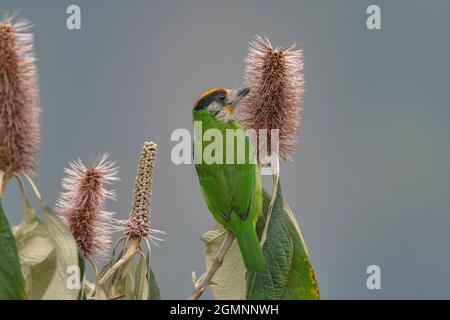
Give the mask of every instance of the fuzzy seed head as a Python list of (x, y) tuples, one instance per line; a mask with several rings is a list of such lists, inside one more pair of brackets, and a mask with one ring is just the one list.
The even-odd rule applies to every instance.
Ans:
[[(245, 129), (255, 129), (256, 135), (255, 147), (259, 145), (258, 151), (262, 152), (261, 146), (266, 144), (268, 154), (259, 154), (259, 160), (261, 156), (270, 155), (274, 152), (279, 151), (278, 157), (283, 160), (292, 160), (296, 147), (296, 139), (300, 125), (300, 119), (302, 111), (303, 88), (304, 80), (301, 70), (303, 69), (302, 50), (294, 50), (294, 46), (287, 48), (273, 48), (268, 39), (257, 36), (250, 44), (249, 52), (246, 58), (245, 81), (251, 91), (243, 103), (238, 119)], [(276, 149), (272, 150), (271, 129), (278, 129), (279, 144), (273, 142)], [(267, 135), (263, 138), (261, 129), (266, 129)]]
[(61, 193), (55, 209), (66, 224), (74, 237), (78, 245), (83, 251), (87, 257), (96, 256), (102, 258), (106, 256), (111, 245), (111, 236), (115, 221), (113, 213), (105, 210), (105, 203), (106, 199), (115, 199), (115, 195), (114, 191), (105, 189), (104, 185), (120, 180), (117, 176), (118, 170), (114, 162), (107, 161), (109, 155), (103, 155), (102, 157), (91, 161), (86, 167), (79, 158), (79, 160), (69, 164), (69, 168), (64, 169), (67, 175), (62, 181), (62, 185), (65, 191)]
[(157, 145), (152, 142), (145, 142), (141, 154), (139, 162), (137, 175), (133, 192), (132, 209), (129, 220), (125, 221), (125, 234), (129, 236), (148, 237), (151, 232), (150, 226), (151, 208), (152, 188), (152, 184), (155, 161), (157, 150)]
[(25, 19), (14, 22), (12, 16), (5, 16), (0, 22), (0, 170), (9, 175), (22, 171), (33, 175), (36, 169), (40, 143), (40, 109), (38, 105), (38, 84), (33, 47), (33, 35), (25, 32), (32, 26)]

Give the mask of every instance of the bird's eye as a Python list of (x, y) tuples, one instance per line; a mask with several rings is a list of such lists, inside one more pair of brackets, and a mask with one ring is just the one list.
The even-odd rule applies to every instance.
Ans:
[(220, 95), (219, 98), (219, 100), (223, 102), (224, 100), (225, 102), (226, 96), (224, 95)]

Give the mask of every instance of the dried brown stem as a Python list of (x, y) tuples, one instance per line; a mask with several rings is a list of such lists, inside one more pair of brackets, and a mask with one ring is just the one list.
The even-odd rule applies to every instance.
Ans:
[(235, 238), (234, 234), (228, 230), (225, 238), (223, 243), (213, 259), (211, 264), (206, 273), (202, 276), (199, 284), (195, 286), (194, 290), (188, 298), (188, 300), (198, 300), (201, 296), (210, 282), (213, 277), (222, 264), (225, 256), (232, 244)]
[(139, 237), (131, 237), (130, 239), (130, 243), (126, 251), (122, 257), (108, 270), (100, 280), (98, 284), (103, 285), (116, 271), (128, 261), (132, 258), (137, 251), (140, 243), (141, 238)]

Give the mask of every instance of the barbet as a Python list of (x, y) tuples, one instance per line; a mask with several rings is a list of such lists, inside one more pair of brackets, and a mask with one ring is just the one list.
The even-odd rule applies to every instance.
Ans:
[[(233, 90), (222, 88), (215, 88), (204, 93), (194, 105), (193, 120), (201, 122), (201, 137), (196, 136), (195, 139), (201, 139), (200, 143), (202, 147), (199, 153), (194, 147), (195, 165), (204, 199), (209, 210), (215, 219), (227, 229), (232, 231), (237, 240), (245, 266), (250, 271), (262, 271), (264, 267), (264, 259), (256, 232), (255, 224), (262, 211), (262, 192), (260, 172), (258, 166), (254, 160), (253, 146), (250, 140), (244, 133), (240, 125), (233, 117), (234, 108), (249, 92), (248, 88)], [(222, 144), (217, 152), (224, 151), (220, 154), (214, 154), (215, 161), (204, 160), (202, 152), (210, 144), (218, 141), (205, 141), (203, 134), (214, 128), (216, 133), (220, 131), (222, 138)]]

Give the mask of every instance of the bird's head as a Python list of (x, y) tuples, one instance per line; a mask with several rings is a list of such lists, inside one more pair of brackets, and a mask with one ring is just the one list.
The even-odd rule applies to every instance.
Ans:
[(228, 89), (224, 88), (214, 88), (203, 93), (197, 101), (194, 106), (194, 113), (199, 112), (209, 112), (218, 120), (226, 122), (233, 119), (233, 115), (235, 106), (249, 93), (250, 89), (248, 88), (241, 88), (233, 90)]

